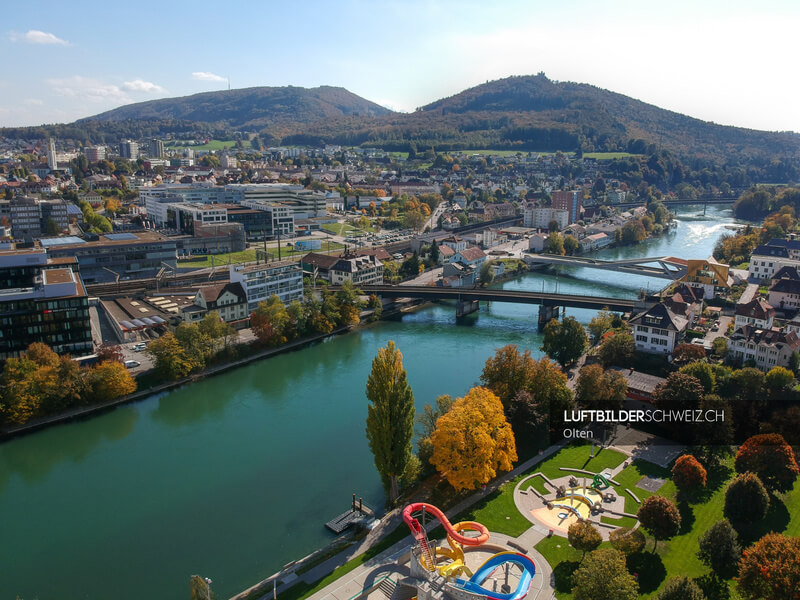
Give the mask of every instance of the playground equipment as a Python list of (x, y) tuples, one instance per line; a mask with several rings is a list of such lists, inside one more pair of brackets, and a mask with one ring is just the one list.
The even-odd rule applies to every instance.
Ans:
[[(535, 564), (530, 558), (523, 554), (514, 552), (501, 552), (492, 556), (483, 563), (469, 580), (456, 579), (456, 587), (472, 593), (484, 595), (491, 600), (520, 600), (526, 596), (530, 588), (532, 579), (536, 572)], [(518, 565), (522, 571), (517, 587), (512, 593), (501, 593), (483, 587), (484, 582), (499, 568), (509, 563)]]
[[(432, 505), (425, 503), (413, 503), (406, 506), (403, 512), (403, 519), (410, 529), (421, 550), (420, 562), (427, 571), (438, 570), (440, 574), (446, 577), (454, 577), (465, 572), (468, 576), (472, 575), (471, 571), (466, 567), (462, 545), (471, 546), (480, 546), (489, 540), (489, 531), (485, 526), (477, 522), (465, 521), (452, 525), (442, 511)], [(429, 513), (441, 523), (446, 532), (449, 549), (441, 546), (432, 549), (424, 527), (412, 514), (420, 511), (424, 514)], [(437, 568), (436, 556), (447, 557), (451, 562)], [(463, 535), (463, 531), (476, 531), (480, 534), (475, 537)]]
[(596, 474), (593, 478), (593, 482), (591, 485), (592, 488), (599, 490), (603, 490), (607, 489), (612, 486), (609, 481), (601, 474)]
[[(523, 554), (515, 552), (500, 552), (493, 555), (482, 564), (473, 575), (466, 565), (463, 546), (479, 547), (489, 540), (489, 531), (485, 526), (477, 522), (467, 521), (452, 525), (444, 514), (435, 506), (424, 503), (412, 503), (405, 507), (402, 514), (404, 521), (408, 525), (417, 544), (418, 554), (412, 552), (412, 556), (417, 556), (418, 562), (427, 578), (441, 576), (446, 579), (444, 591), (448, 596), (457, 600), (519, 600), (525, 597), (529, 591), (536, 568), (532, 560)], [(483, 587), (485, 583), (499, 567), (516, 564), (521, 570), (516, 589), (512, 592), (499, 592)], [(438, 547), (432, 549), (424, 525), (425, 515), (429, 513), (437, 519), (446, 531), (449, 548)], [(419, 587), (420, 597), (426, 600), (441, 599), (441, 592), (434, 592), (427, 588)], [(451, 562), (437, 566), (436, 557), (447, 557)], [(463, 535), (467, 531), (479, 532), (477, 536)], [(422, 512), (423, 524), (414, 514)], [(466, 575), (469, 579), (459, 578), (462, 574)]]

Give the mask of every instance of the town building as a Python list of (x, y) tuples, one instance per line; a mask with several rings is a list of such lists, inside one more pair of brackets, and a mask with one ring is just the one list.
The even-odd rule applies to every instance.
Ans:
[(687, 318), (674, 313), (662, 303), (657, 303), (647, 310), (632, 317), (630, 323), (634, 330), (635, 350), (655, 354), (671, 354), (684, 337), (689, 323)]
[(557, 223), (559, 230), (566, 228), (569, 223), (569, 213), (565, 210), (561, 210), (549, 207), (536, 207), (531, 204), (527, 204), (524, 210), (523, 217), (523, 226), (529, 228), (546, 229), (550, 229), (550, 223), (554, 221)]
[(546, 244), (549, 238), (548, 234), (539, 233), (535, 233), (530, 236), (529, 241), (529, 249), (531, 252), (540, 253), (544, 250)]
[(148, 154), (150, 158), (154, 158), (159, 159), (165, 157), (165, 152), (164, 141), (157, 139), (151, 139), (149, 145), (149, 149)]
[(123, 140), (119, 146), (119, 151), (120, 157), (125, 158), (131, 160), (137, 160), (139, 157), (139, 147), (138, 143), (130, 140)]
[(480, 247), (473, 246), (456, 252), (452, 259), (452, 262), (459, 262), (466, 265), (477, 267), (486, 261), (486, 255)]
[(188, 322), (199, 322), (210, 312), (216, 311), (225, 322), (236, 325), (246, 326), (250, 313), (248, 309), (248, 299), (245, 291), (240, 282), (232, 282), (200, 287), (196, 293), (192, 305), (181, 307), (181, 313), (184, 320)]
[(176, 260), (177, 240), (152, 231), (113, 233), (98, 236), (86, 234), (86, 240), (75, 236), (52, 238), (44, 238), (40, 242), (51, 258), (74, 257), (78, 259), (82, 280), (87, 283), (113, 282), (119, 280), (154, 277), (164, 267), (173, 270), (177, 268)]
[(18, 282), (24, 284), (18, 287), (6, 287), (0, 290), (0, 361), (19, 356), (31, 343), (40, 342), (47, 344), (57, 353), (79, 356), (93, 353), (93, 346), (88, 306), (88, 296), (73, 261), (51, 262), (39, 250), (0, 251), (0, 280)]
[(784, 266), (800, 267), (800, 259), (794, 259), (788, 247), (780, 245), (763, 245), (757, 247), (752, 253), (750, 262), (748, 268), (749, 277), (755, 278), (760, 280), (771, 279), (777, 271), (781, 270)]
[(612, 243), (613, 239), (605, 233), (597, 233), (595, 234), (587, 235), (580, 241), (582, 252), (588, 252), (606, 247)]
[(800, 348), (800, 339), (795, 331), (785, 332), (773, 329), (763, 329), (747, 325), (736, 330), (729, 338), (729, 355), (743, 364), (751, 360), (759, 368), (763, 370), (769, 370), (776, 366), (788, 367), (792, 354)]
[(740, 303), (736, 305), (735, 314), (734, 328), (738, 329), (745, 326), (750, 326), (759, 329), (768, 329), (772, 328), (775, 314), (775, 308), (761, 298), (756, 298), (746, 303)]
[(687, 273), (679, 280), (689, 284), (693, 287), (701, 287), (704, 291), (704, 298), (710, 299), (716, 297), (720, 291), (730, 289), (729, 274), (729, 266), (717, 262), (712, 259), (689, 259), (687, 265)]
[(261, 301), (265, 301), (273, 295), (277, 295), (284, 304), (289, 304), (292, 300), (303, 300), (303, 272), (299, 263), (295, 261), (276, 261), (278, 262), (244, 265), (231, 265), (229, 269), (231, 283), (240, 283), (247, 297), (249, 314), (253, 312)]
[(564, 191), (552, 191), (552, 208), (558, 210), (566, 210), (568, 214), (568, 223), (573, 223), (581, 219), (582, 195), (582, 190)]
[(781, 278), (779, 279), (774, 279), (768, 294), (769, 304), (781, 310), (797, 310), (800, 306), (800, 279)]
[(442, 239), (439, 243), (440, 247), (443, 246), (447, 246), (455, 252), (459, 252), (467, 248), (467, 242), (466, 240), (454, 235), (452, 235)]
[(359, 255), (348, 253), (338, 257), (315, 253), (309, 253), (301, 259), (303, 270), (310, 275), (328, 281), (334, 285), (340, 285), (346, 281), (349, 281), (356, 285), (381, 285), (383, 281), (383, 264), (376, 254), (363, 254)]
[(83, 151), (87, 161), (92, 162), (96, 162), (101, 161), (106, 159), (106, 146), (88, 146), (90, 147), (85, 147)]

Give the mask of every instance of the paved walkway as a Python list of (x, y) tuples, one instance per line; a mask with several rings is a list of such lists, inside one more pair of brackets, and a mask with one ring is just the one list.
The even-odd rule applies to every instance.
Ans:
[[(380, 577), (400, 570), (398, 560), (410, 550), (410, 536), (390, 547), (324, 588), (310, 596), (308, 600), (347, 600), (371, 588)], [(279, 595), (300, 580), (307, 583), (313, 583), (330, 574), (333, 570), (365, 552), (402, 522), (401, 508), (396, 508), (380, 519), (380, 524), (360, 543), (349, 548), (320, 564), (298, 577), (282, 572), (274, 575), (230, 600), (237, 600), (256, 588), (261, 588), (264, 592), (257, 600), (269, 600), (272, 596), (272, 579), (286, 582), (276, 588)], [(531, 556), (539, 570), (529, 596), (529, 600), (550, 600), (555, 599), (551, 567), (533, 547), (549, 533), (532, 527), (516, 539), (499, 533), (491, 533), (490, 543), (507, 545), (510, 541)], [(520, 464), (514, 469), (456, 505), (446, 512), (448, 519), (455, 520), (455, 516), (466, 510), (509, 481), (533, 467), (559, 450), (563, 442), (545, 450), (540, 454)], [(433, 520), (428, 529), (433, 529), (439, 523)]]

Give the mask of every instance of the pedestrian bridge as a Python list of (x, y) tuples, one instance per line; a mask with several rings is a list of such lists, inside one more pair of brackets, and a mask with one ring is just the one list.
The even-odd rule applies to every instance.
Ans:
[(573, 256), (565, 256), (550, 254), (525, 255), (524, 260), (528, 265), (548, 265), (581, 267), (628, 273), (677, 281), (687, 274), (687, 261), (673, 257), (655, 257), (635, 258), (616, 260), (602, 260), (594, 258)]

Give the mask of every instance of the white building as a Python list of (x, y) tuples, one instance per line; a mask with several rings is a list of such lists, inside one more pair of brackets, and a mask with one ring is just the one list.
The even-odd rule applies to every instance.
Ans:
[(259, 302), (268, 300), (272, 295), (277, 295), (284, 304), (289, 304), (292, 300), (303, 300), (303, 273), (299, 263), (295, 261), (281, 261), (269, 263), (250, 265), (230, 265), (230, 281), (234, 283), (239, 282), (245, 290), (248, 303), (248, 311), (252, 313), (257, 307)]
[(531, 204), (527, 204), (524, 210), (523, 217), (523, 224), (526, 228), (549, 229), (551, 221), (556, 221), (560, 230), (566, 228), (569, 222), (569, 212), (566, 210), (556, 209), (549, 207), (536, 207)]
[(775, 273), (784, 267), (800, 267), (800, 260), (792, 258), (790, 250), (784, 246), (763, 245), (756, 248), (752, 254), (748, 269), (749, 276), (760, 280), (771, 279)]
[(769, 303), (760, 298), (756, 298), (747, 303), (740, 303), (736, 305), (735, 314), (734, 328), (737, 329), (748, 325), (758, 329), (771, 329), (773, 325), (775, 310)]
[(381, 285), (383, 282), (383, 263), (373, 255), (364, 255), (362, 256), (348, 256), (342, 257), (335, 263), (329, 269), (330, 280), (333, 285), (340, 285), (346, 281), (350, 281), (357, 286), (360, 285)]
[(763, 370), (769, 370), (776, 366), (788, 367), (792, 353), (800, 348), (800, 340), (795, 331), (784, 332), (770, 329), (761, 329), (749, 326), (745, 326), (735, 331), (729, 338), (729, 354), (743, 363), (747, 361), (753, 361), (757, 367)]
[(688, 324), (688, 319), (675, 314), (664, 305), (659, 303), (647, 310), (631, 318), (630, 323), (634, 330), (635, 347), (637, 351), (655, 354), (671, 354), (684, 337)]

